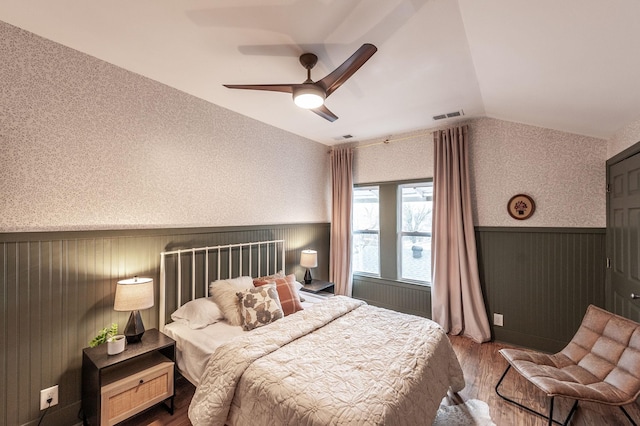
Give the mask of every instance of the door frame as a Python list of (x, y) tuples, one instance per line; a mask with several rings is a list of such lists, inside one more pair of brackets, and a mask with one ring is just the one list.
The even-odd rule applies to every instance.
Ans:
[(615, 155), (606, 161), (606, 254), (607, 260), (605, 280), (605, 307), (608, 311), (613, 312), (613, 293), (611, 279), (611, 272), (613, 261), (613, 253), (612, 242), (611, 225), (610, 221), (612, 220), (609, 213), (611, 193), (610, 188), (611, 183), (610, 180), (610, 170), (612, 166), (640, 153), (640, 141)]

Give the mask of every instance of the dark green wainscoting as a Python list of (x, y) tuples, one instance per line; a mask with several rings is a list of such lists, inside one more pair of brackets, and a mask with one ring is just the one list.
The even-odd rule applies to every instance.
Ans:
[(82, 350), (99, 330), (115, 321), (123, 328), (130, 313), (113, 311), (113, 300), (117, 280), (137, 275), (153, 278), (156, 290), (156, 307), (141, 312), (146, 329), (158, 326), (159, 253), (180, 248), (211, 246), (233, 243), (285, 239), (286, 270), (301, 279), (305, 272), (299, 265), (300, 251), (309, 247), (318, 250), (319, 267), (314, 270), (314, 277), (328, 280), (328, 262), (330, 223), (243, 227), (64, 232), (0, 234), (0, 385), (0, 426), (35, 425), (41, 413), (39, 409), (39, 390), (59, 384), (59, 404), (48, 411), (43, 425), (71, 425), (81, 423), (78, 417), (81, 397), (81, 366)]
[[(537, 228), (477, 227), (476, 232), (480, 278), (490, 323), (493, 324), (493, 313), (503, 314), (504, 326), (498, 327), (492, 326), (492, 333), (495, 340), (545, 351), (554, 352), (564, 347), (575, 333), (589, 304), (605, 307), (605, 228)], [(420, 286), (363, 276), (354, 276), (353, 296), (374, 305), (431, 318), (431, 300), (430, 287)]]
[(354, 275), (353, 280), (353, 289), (352, 294), (354, 298), (363, 300), (372, 305), (410, 314), (431, 318), (431, 292), (429, 286), (425, 286), (406, 283), (361, 275)]
[(492, 327), (495, 340), (551, 352), (559, 350), (570, 341), (577, 330), (588, 305), (605, 306), (606, 238), (606, 229), (600, 228), (476, 228), (480, 275), (491, 324), (495, 313), (501, 313), (504, 318), (504, 327)]
[[(287, 270), (301, 278), (304, 272), (298, 265), (300, 250), (314, 247), (319, 253), (319, 266), (314, 272), (315, 277), (327, 280), (330, 224), (323, 223), (250, 227), (101, 231), (0, 234), (0, 426), (35, 425), (40, 414), (38, 398), (39, 390), (58, 383), (60, 404), (47, 413), (46, 425), (79, 424), (81, 350), (98, 330), (115, 321), (124, 327), (129, 313), (112, 311), (115, 281), (135, 275), (154, 277), (157, 289), (159, 274), (159, 252), (170, 249), (284, 238), (287, 242), (286, 257)], [(493, 327), (495, 340), (553, 352), (561, 348), (575, 333), (588, 304), (605, 305), (605, 230), (568, 228), (481, 228), (476, 229), (480, 275), (490, 321), (495, 311), (504, 315), (504, 327)], [(431, 317), (430, 288), (367, 277), (354, 277), (354, 296), (380, 306), (426, 317)], [(144, 324), (150, 328), (158, 325), (157, 307), (142, 312)]]

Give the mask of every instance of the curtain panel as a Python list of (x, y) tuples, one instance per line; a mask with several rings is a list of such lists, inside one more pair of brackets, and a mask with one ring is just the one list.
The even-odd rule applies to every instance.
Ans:
[(455, 335), (462, 334), (478, 342), (490, 341), (491, 334), (479, 278), (469, 182), (468, 151), (468, 126), (463, 126), (434, 132), (434, 152), (435, 156), (432, 231), (432, 316), (447, 332)]
[(331, 151), (332, 191), (332, 216), (330, 240), (330, 250), (329, 273), (330, 279), (334, 284), (335, 294), (351, 296), (352, 292), (351, 253), (352, 236), (351, 235), (353, 179), (353, 148), (336, 148)]

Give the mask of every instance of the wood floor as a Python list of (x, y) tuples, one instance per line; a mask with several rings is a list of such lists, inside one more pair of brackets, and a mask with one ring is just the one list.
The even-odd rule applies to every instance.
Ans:
[[(495, 394), (494, 387), (508, 364), (497, 351), (509, 346), (497, 343), (478, 344), (464, 337), (449, 336), (464, 372), (466, 383), (465, 389), (456, 395), (449, 395), (442, 402), (448, 404), (455, 404), (471, 399), (479, 399), (488, 403), (493, 421), (499, 426), (542, 426), (547, 424), (545, 420), (504, 401)], [(186, 379), (181, 377), (177, 380), (176, 389), (175, 411), (173, 416), (160, 406), (151, 409), (121, 424), (128, 426), (152, 425), (185, 426), (191, 425), (188, 419), (188, 407), (195, 389)], [(601, 426), (628, 425), (628, 421), (619, 408), (581, 402), (569, 425)], [(503, 393), (540, 411), (547, 412), (546, 398), (536, 388), (510, 370), (501, 387)], [(564, 401), (558, 398), (554, 418), (564, 420), (570, 409), (571, 401)], [(625, 407), (635, 421), (640, 424), (640, 407), (636, 404)]]
[[(464, 372), (467, 387), (458, 394), (463, 400), (478, 399), (485, 401), (489, 406), (492, 419), (496, 425), (541, 426), (546, 425), (547, 421), (505, 401), (496, 395), (494, 388), (506, 368), (507, 363), (497, 351), (509, 346), (497, 343), (478, 344), (464, 337), (449, 336)], [(630, 424), (619, 408), (584, 402), (581, 402), (569, 425), (599, 426), (628, 425)], [(501, 393), (540, 412), (548, 412), (547, 397), (516, 373), (510, 370), (501, 387)], [(570, 409), (573, 401), (556, 398), (553, 418), (564, 421)], [(624, 407), (636, 422), (640, 422), (640, 407), (636, 404)]]

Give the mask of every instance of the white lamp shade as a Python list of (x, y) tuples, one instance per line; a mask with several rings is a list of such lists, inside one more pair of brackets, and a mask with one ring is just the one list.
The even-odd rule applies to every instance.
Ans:
[(325, 93), (319, 88), (313, 84), (305, 84), (304, 87), (294, 89), (293, 94), (293, 98), (294, 102), (298, 107), (306, 109), (312, 109), (317, 108), (323, 105), (325, 98)]
[(317, 267), (317, 252), (314, 250), (303, 250), (301, 254), (301, 258), (300, 263), (301, 266), (307, 268), (313, 268)]
[(135, 278), (118, 281), (115, 295), (114, 310), (119, 311), (132, 311), (150, 308), (154, 305), (154, 293), (153, 280), (150, 278), (139, 278)]

